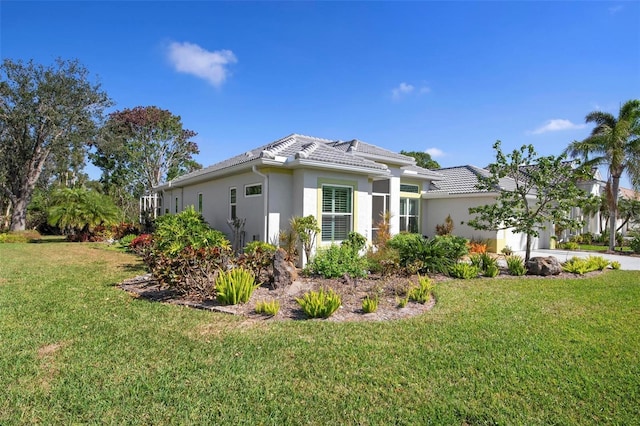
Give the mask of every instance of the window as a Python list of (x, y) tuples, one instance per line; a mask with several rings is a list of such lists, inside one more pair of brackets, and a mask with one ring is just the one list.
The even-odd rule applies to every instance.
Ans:
[(178, 212), (178, 197), (176, 197), (175, 200), (175, 208), (174, 208), (176, 215)]
[(345, 240), (352, 229), (352, 188), (348, 187), (330, 186), (322, 186), (322, 241), (340, 241)]
[(235, 188), (230, 188), (229, 197), (230, 213), (230, 217), (232, 220), (237, 218), (237, 189)]
[(203, 195), (204, 194), (200, 193), (198, 195), (198, 212), (201, 213), (203, 212)]
[(400, 184), (400, 190), (401, 192), (416, 193), (416, 194), (420, 192), (419, 190), (419, 186), (418, 185), (408, 184)]
[(404, 231), (414, 233), (418, 233), (419, 231), (418, 221), (419, 217), (419, 199), (415, 198), (401, 198), (400, 211), (400, 231)]
[(260, 196), (262, 193), (262, 184), (254, 184), (252, 185), (246, 185), (245, 188), (245, 197)]

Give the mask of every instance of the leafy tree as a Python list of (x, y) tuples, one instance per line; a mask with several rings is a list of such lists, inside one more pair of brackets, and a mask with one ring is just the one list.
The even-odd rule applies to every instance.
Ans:
[(68, 231), (73, 235), (90, 233), (93, 228), (99, 225), (112, 225), (118, 223), (120, 216), (120, 212), (111, 199), (107, 196), (103, 194), (83, 188), (64, 188), (57, 191), (52, 195), (51, 206), (49, 213), (48, 223), (53, 226), (57, 226), (64, 231)]
[[(565, 229), (578, 227), (580, 222), (569, 217), (570, 210), (586, 199), (586, 194), (576, 186), (576, 179), (583, 176), (582, 169), (574, 170), (565, 160), (565, 156), (538, 156), (532, 145), (523, 145), (519, 150), (515, 149), (511, 154), (504, 155), (500, 148), (501, 142), (497, 141), (493, 147), (496, 151), (496, 161), (488, 166), (490, 174), (488, 177), (479, 176), (478, 189), (497, 194), (496, 202), (492, 204), (469, 208), (470, 214), (476, 214), (475, 218), (469, 221), (469, 225), (480, 230), (494, 230), (509, 229), (526, 234), (526, 251), (525, 260), (529, 261), (531, 248), (531, 238), (539, 236), (540, 229), (545, 229), (548, 223), (553, 223)], [(512, 178), (513, 187), (501, 186), (502, 178)]]
[(636, 199), (624, 198), (620, 198), (618, 207), (619, 211), (619, 218), (623, 220), (619, 227), (618, 225), (617, 231), (620, 231), (623, 227), (629, 223), (633, 223), (632, 224), (640, 222), (640, 200)]
[(101, 180), (107, 192), (122, 200), (126, 199), (123, 189), (132, 196), (137, 198), (164, 181), (172, 179), (201, 167), (192, 157), (200, 152), (196, 143), (191, 140), (196, 134), (194, 131), (183, 128), (181, 117), (173, 114), (169, 111), (153, 106), (131, 108), (111, 113), (99, 139), (95, 143), (95, 151), (90, 156), (93, 163), (102, 170)]
[(48, 165), (69, 163), (71, 157), (83, 154), (87, 143), (95, 134), (103, 109), (111, 103), (106, 94), (100, 90), (100, 85), (89, 82), (87, 69), (75, 61), (56, 60), (55, 65), (48, 67), (31, 62), (27, 63), (5, 59), (0, 66), (0, 160), (0, 192), (8, 198), (12, 209), (10, 227), (12, 231), (25, 230), (27, 207), (42, 173)]
[[(640, 189), (640, 100), (629, 100), (621, 106), (617, 119), (610, 113), (599, 111), (590, 112), (586, 117), (586, 122), (596, 124), (590, 136), (581, 141), (573, 141), (564, 152), (573, 157), (581, 157), (584, 164), (591, 167), (603, 165), (607, 165), (610, 185), (608, 187), (607, 197), (609, 206), (609, 217), (618, 218), (618, 196), (621, 176), (626, 172), (629, 176), (634, 189)], [(614, 251), (616, 242), (616, 220), (609, 220), (609, 250)]]
[(420, 167), (431, 169), (439, 169), (440, 167), (439, 163), (431, 158), (431, 155), (425, 152), (415, 151), (400, 151), (400, 155), (401, 154), (412, 157), (416, 160), (416, 164)]

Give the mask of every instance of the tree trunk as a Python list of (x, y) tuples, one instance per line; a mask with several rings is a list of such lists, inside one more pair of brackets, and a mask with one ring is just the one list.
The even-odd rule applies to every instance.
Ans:
[(24, 197), (19, 197), (13, 207), (11, 218), (11, 222), (9, 230), (12, 232), (19, 231), (24, 231), (26, 227), (26, 219), (28, 200)]
[(610, 217), (609, 218), (609, 251), (615, 251), (616, 239), (616, 226), (618, 211), (618, 199), (619, 183), (620, 177), (612, 176), (612, 185), (609, 200)]
[(531, 239), (530, 234), (527, 234), (526, 239), (526, 243), (525, 260), (525, 264), (529, 261), (531, 253)]

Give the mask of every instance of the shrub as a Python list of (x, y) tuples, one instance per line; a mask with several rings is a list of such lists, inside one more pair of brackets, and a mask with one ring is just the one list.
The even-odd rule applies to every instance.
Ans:
[(398, 250), (383, 245), (376, 250), (372, 248), (368, 251), (366, 256), (368, 264), (368, 269), (373, 273), (379, 273), (383, 276), (388, 276), (398, 272), (400, 268), (400, 260)]
[(176, 255), (181, 252), (184, 248), (190, 246), (196, 249), (204, 247), (229, 247), (230, 243), (222, 232), (210, 228), (200, 213), (196, 212), (192, 205), (180, 213), (171, 215), (165, 215), (157, 218), (155, 223), (156, 229), (153, 235), (154, 245), (154, 249), (170, 256)]
[(590, 268), (586, 259), (582, 259), (577, 257), (573, 257), (562, 265), (563, 270), (567, 272), (581, 275), (590, 272)]
[(14, 231), (0, 234), (0, 243), (25, 243), (34, 241), (39, 240), (41, 236), (38, 231), (34, 230), (27, 230), (23, 231)]
[(398, 308), (405, 308), (408, 303), (409, 299), (409, 295), (408, 294), (403, 297), (396, 296), (396, 300)]
[(505, 246), (501, 251), (505, 256), (509, 256), (513, 254), (513, 251), (510, 246)]
[(450, 235), (453, 231), (454, 227), (453, 221), (450, 215), (450, 214), (445, 218), (445, 222), (442, 224), (437, 224), (436, 227), (436, 234), (440, 236)]
[(436, 244), (443, 249), (447, 256), (455, 261), (460, 260), (464, 256), (468, 254), (468, 248), (467, 244), (468, 240), (462, 237), (451, 235), (446, 235), (444, 236), (436, 236), (434, 239)]
[(331, 289), (326, 290), (322, 289), (318, 291), (311, 291), (304, 294), (302, 298), (296, 298), (296, 300), (308, 317), (313, 318), (327, 318), (333, 314), (341, 305), (341, 297)]
[(280, 306), (279, 301), (275, 299), (269, 302), (265, 301), (260, 301), (256, 303), (255, 311), (256, 313), (271, 316), (275, 316), (279, 312)]
[(145, 251), (150, 250), (151, 246), (152, 246), (153, 238), (151, 234), (141, 234), (132, 240), (129, 245), (129, 249), (134, 252), (143, 256)]
[(485, 242), (481, 241), (472, 240), (468, 242), (468, 249), (469, 253), (480, 253), (478, 254), (485, 253), (487, 250), (487, 245)]
[(152, 275), (161, 283), (182, 294), (187, 294), (201, 298), (213, 298), (215, 294), (215, 278), (219, 270), (226, 270), (230, 264), (232, 253), (231, 248), (211, 247), (205, 247), (197, 249), (188, 246), (176, 256), (169, 256), (149, 250), (144, 255), (145, 261)]
[(618, 270), (622, 267), (621, 266), (620, 262), (616, 261), (612, 261), (611, 263), (610, 261), (610, 265), (613, 270)]
[(259, 280), (263, 272), (268, 271), (269, 267), (273, 264), (274, 255), (277, 249), (276, 247), (268, 243), (260, 241), (253, 241), (244, 248), (244, 254), (238, 258), (237, 263), (251, 270), (256, 278)]
[(365, 297), (362, 302), (362, 309), (364, 313), (372, 313), (377, 311), (379, 299), (375, 296), (365, 296)]
[(255, 277), (251, 271), (241, 268), (235, 268), (228, 271), (221, 270), (218, 275), (215, 281), (217, 300), (224, 304), (233, 305), (240, 303), (246, 303), (249, 299), (255, 289), (259, 287), (259, 284), (255, 284)]
[(128, 234), (120, 238), (119, 242), (120, 246), (125, 248), (128, 249), (130, 248), (131, 244), (137, 237), (137, 235), (133, 234)]
[(527, 270), (523, 258), (517, 255), (506, 256), (507, 267), (510, 275), (519, 276), (526, 274)]
[(579, 249), (579, 245), (577, 242), (571, 241), (567, 241), (569, 242), (564, 242), (559, 245), (560, 248), (566, 250), (577, 250)]
[(497, 265), (490, 265), (484, 270), (483, 275), (486, 277), (494, 278), (494, 277), (498, 276), (500, 271)]
[(583, 244), (592, 244), (594, 240), (594, 236), (592, 233), (588, 232), (581, 234), (581, 239)]
[[(450, 265), (455, 261), (451, 254), (446, 251), (447, 246), (447, 242), (438, 243), (436, 239), (428, 239), (418, 234), (401, 233), (396, 235), (388, 242), (388, 246), (397, 250), (399, 254), (400, 262), (400, 266), (406, 269), (410, 273), (433, 272), (445, 272)], [(456, 244), (453, 240), (452, 247)]]
[(356, 232), (351, 231), (348, 235), (347, 239), (341, 243), (341, 246), (351, 250), (356, 254), (358, 254), (365, 248), (367, 241), (366, 237)]
[(610, 262), (606, 259), (601, 256), (588, 256), (586, 260), (587, 262), (588, 268), (593, 271), (596, 270), (602, 271), (603, 270), (609, 266)]
[(629, 242), (629, 245), (633, 252), (636, 253), (640, 253), (640, 232), (635, 232), (632, 234), (632, 238)]
[(423, 304), (430, 300), (432, 291), (434, 290), (435, 286), (432, 281), (429, 277), (419, 277), (419, 281), (417, 285), (410, 287), (407, 295), (408, 299)]
[(312, 250), (315, 243), (317, 234), (321, 231), (316, 218), (314, 215), (309, 215), (304, 217), (293, 217), (290, 222), (291, 228), (296, 235), (298, 240), (302, 243), (307, 261), (310, 259)]
[(325, 278), (335, 278), (344, 276), (346, 274), (355, 278), (361, 278), (367, 276), (367, 260), (364, 256), (360, 256), (350, 245), (331, 245), (329, 248), (320, 250), (306, 267), (306, 272), (308, 273), (321, 275)]
[(477, 278), (481, 270), (477, 267), (468, 263), (460, 262), (453, 265), (449, 268), (449, 275), (455, 278), (464, 279), (468, 279)]

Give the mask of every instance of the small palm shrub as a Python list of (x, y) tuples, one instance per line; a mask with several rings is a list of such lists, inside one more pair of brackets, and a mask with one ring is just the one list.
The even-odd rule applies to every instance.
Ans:
[[(428, 239), (419, 234), (401, 233), (396, 235), (388, 241), (387, 246), (392, 248), (398, 251), (400, 260), (400, 266), (405, 269), (408, 273), (437, 272), (445, 272), (450, 265), (455, 261), (455, 254), (452, 254), (447, 251), (447, 242), (439, 241), (436, 238)], [(439, 237), (443, 239), (448, 237)]]
[(435, 285), (429, 277), (419, 277), (419, 281), (417, 285), (410, 287), (408, 293), (408, 299), (423, 304), (430, 300), (433, 289), (434, 291)]
[(304, 294), (302, 298), (296, 298), (296, 300), (308, 317), (313, 318), (327, 318), (333, 314), (341, 305), (341, 297), (332, 289), (321, 289), (318, 291), (311, 291)]
[(372, 313), (377, 311), (379, 301), (378, 297), (374, 296), (372, 296), (366, 295), (362, 302), (362, 309), (364, 313)]
[(455, 264), (449, 268), (449, 275), (455, 278), (462, 279), (468, 279), (477, 278), (480, 271), (478, 267), (468, 263), (460, 262)]
[(266, 301), (260, 301), (256, 303), (255, 312), (259, 314), (270, 316), (275, 316), (279, 312), (280, 306), (279, 300), (273, 300), (268, 302)]
[(228, 271), (220, 271), (215, 281), (217, 300), (224, 304), (233, 305), (247, 302), (256, 288), (260, 285), (255, 283), (255, 277), (251, 271), (241, 268), (235, 268)]
[(523, 258), (517, 255), (506, 256), (507, 267), (510, 275), (519, 276), (525, 275), (527, 271)]

